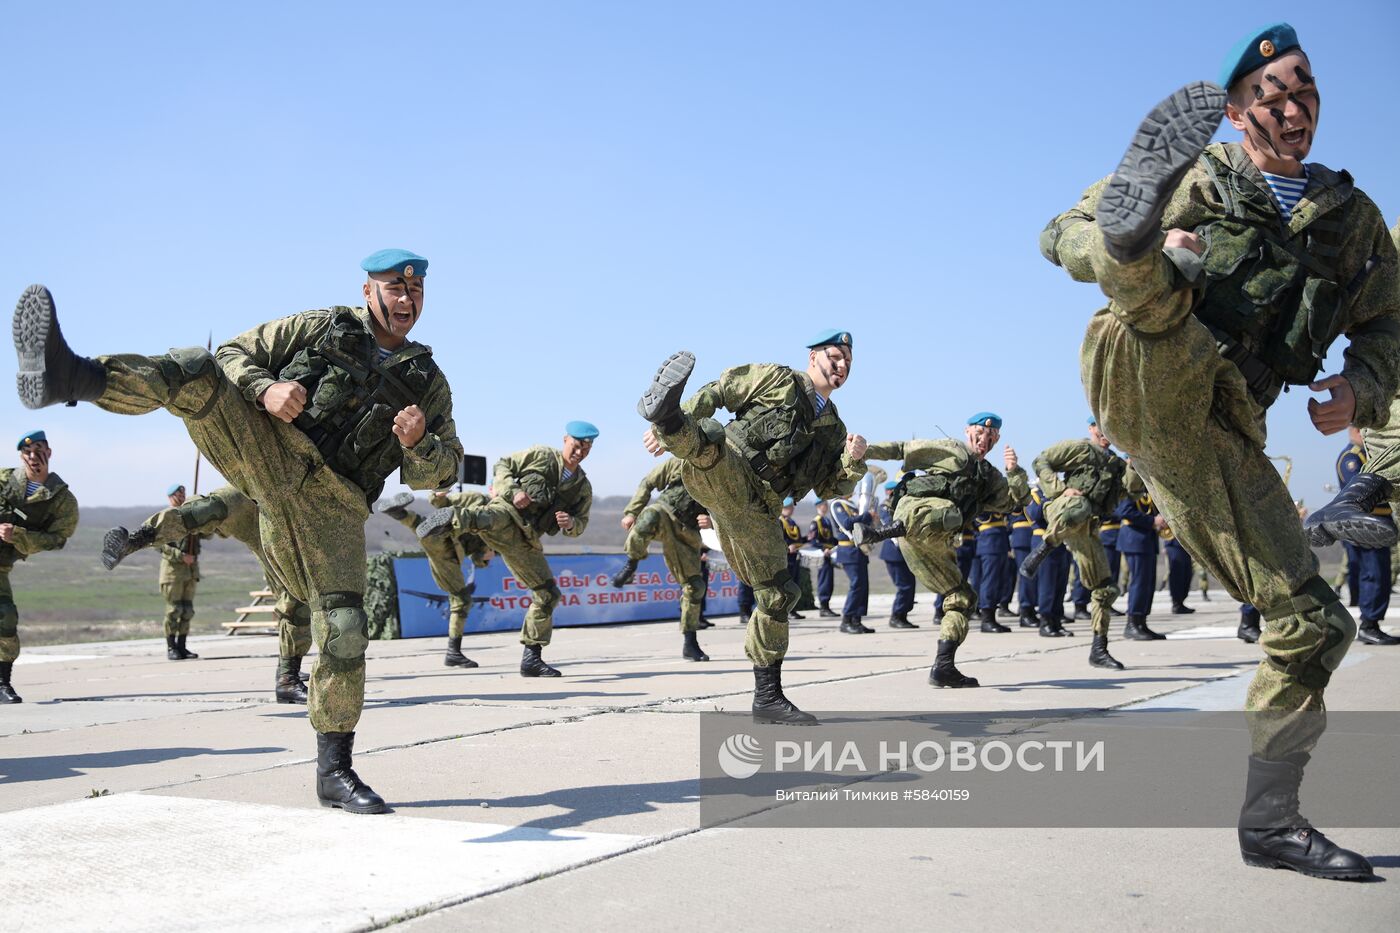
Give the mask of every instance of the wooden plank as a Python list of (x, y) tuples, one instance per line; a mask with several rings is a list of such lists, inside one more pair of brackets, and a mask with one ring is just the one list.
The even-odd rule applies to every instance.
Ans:
[(276, 613), (276, 607), (271, 605), (254, 605), (236, 608), (234, 611), (244, 616), (255, 614), (259, 614)]

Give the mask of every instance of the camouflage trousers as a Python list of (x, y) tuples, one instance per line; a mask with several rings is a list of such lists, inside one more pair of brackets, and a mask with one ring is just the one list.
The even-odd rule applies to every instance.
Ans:
[(1090, 504), (1083, 496), (1072, 497), (1062, 495), (1047, 503), (1044, 510), (1047, 525), (1043, 539), (1050, 548), (1063, 543), (1067, 547), (1078, 569), (1081, 582), (1088, 591), (1091, 608), (1091, 623), (1093, 634), (1107, 636), (1109, 632), (1112, 604), (1119, 592), (1111, 575), (1107, 553), (1098, 533), (1099, 522), (1095, 521)]
[(10, 578), (11, 566), (0, 566), (0, 662), (11, 662), (18, 658), (21, 648), (18, 632), (18, 616), (17, 607), (14, 601)]
[(531, 539), (520, 526), (514, 505), (501, 498), (493, 498), (483, 506), (454, 506), (453, 537), (475, 533), (503, 559), (518, 585), (531, 591), (531, 603), (525, 612), (520, 639), (522, 644), (545, 646), (552, 640), (552, 613), (562, 597), (547, 560), (539, 544)]
[(1367, 461), (1363, 471), (1382, 475), (1393, 484), (1392, 503), (1400, 506), (1400, 397), (1391, 402), (1389, 420), (1385, 427), (1364, 429), (1363, 435)]
[[(1324, 713), (1324, 689), (1356, 634), (1355, 622), (1319, 574), (1291, 497), (1265, 450), (1264, 410), (1251, 398), (1238, 368), (1220, 357), (1212, 333), (1191, 314), (1196, 295), (1161, 251), (1127, 264), (1108, 257), (1096, 228), (1085, 223), (1067, 248), (1087, 249), (1096, 278), (1111, 303), (1092, 317), (1081, 350), (1081, 375), (1091, 409), (1109, 438), (1131, 455), (1154, 500), (1184, 546), (1237, 600), (1258, 606), (1266, 623), (1260, 642), (1265, 655), (1248, 690), (1246, 709), (1279, 713)], [(1250, 717), (1271, 725), (1252, 728), (1255, 754), (1271, 759), (1312, 748), (1325, 725), (1325, 715), (1281, 716)]]
[(907, 565), (918, 581), (935, 594), (943, 597), (943, 613), (938, 638), (960, 645), (966, 640), (969, 629), (968, 614), (977, 606), (977, 597), (958, 566), (956, 553), (961, 533), (946, 526), (962, 524), (960, 512), (951, 501), (931, 496), (903, 495), (896, 504), (894, 518), (904, 524), (907, 533), (896, 541)]
[(683, 461), (682, 478), (689, 493), (709, 512), (727, 562), (741, 580), (753, 588), (755, 605), (746, 630), (745, 653), (755, 666), (770, 667), (784, 659), (788, 646), (788, 614), (800, 597), (800, 588), (788, 571), (788, 550), (773, 496), (740, 453), (726, 441), (722, 428), (711, 418), (699, 422), (685, 414), (681, 427), (673, 434), (657, 434), (674, 456)]
[[(464, 556), (458, 549), (456, 535), (441, 535), (419, 540), (429, 562), (430, 573), (434, 582), (449, 598), (449, 637), (457, 638), (463, 635), (472, 604), (471, 597), (462, 567)], [(395, 519), (411, 530), (416, 530), (424, 517), (414, 512), (405, 512), (404, 517)]]
[(627, 558), (640, 561), (645, 558), (649, 544), (654, 540), (660, 541), (666, 566), (681, 589), (680, 604), (680, 631), (687, 632), (697, 631), (700, 614), (700, 606), (706, 585), (701, 572), (700, 550), (702, 543), (698, 532), (679, 523), (668, 510), (654, 504), (643, 509), (629, 533), (624, 548)]
[(309, 652), (312, 641), (310, 609), (306, 604), (294, 598), (278, 584), (261, 543), (259, 513), (255, 504), (232, 487), (221, 487), (176, 507), (163, 509), (142, 524), (152, 530), (153, 542), (160, 543), (177, 540), (189, 534), (205, 534), (231, 537), (243, 544), (254, 554), (263, 570), (266, 581), (276, 600), (279, 635), (279, 657), (282, 662), (303, 657)]
[(96, 405), (111, 412), (136, 416), (162, 407), (181, 417), (195, 446), (230, 483), (256, 503), (259, 513), (259, 536), (273, 583), (293, 598), (309, 606), (312, 632), (320, 652), (309, 683), (308, 719), (318, 732), (353, 732), (363, 708), (368, 627), (363, 608), (366, 554), (363, 527), (369, 513), (364, 492), (325, 465), (318, 451), (301, 431), (265, 413), (228, 381), (206, 351), (187, 348), (156, 357), (129, 355), (99, 357), (108, 385)]
[(190, 622), (195, 612), (193, 601), (198, 581), (191, 579), (186, 579), (178, 582), (167, 582), (159, 585), (166, 605), (164, 617), (164, 634), (168, 636), (188, 635)]

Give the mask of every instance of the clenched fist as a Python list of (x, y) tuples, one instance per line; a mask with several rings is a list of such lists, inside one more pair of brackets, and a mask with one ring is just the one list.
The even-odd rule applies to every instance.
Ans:
[(306, 389), (299, 382), (277, 382), (267, 388), (259, 398), (259, 402), (268, 413), (287, 423), (291, 423), (304, 410), (307, 400)]
[(417, 405), (411, 405), (401, 410), (395, 417), (392, 430), (404, 448), (413, 448), (421, 441), (426, 432), (426, 421), (423, 413)]
[(864, 437), (858, 434), (848, 434), (846, 444), (846, 452), (849, 458), (854, 461), (862, 459), (867, 451), (868, 443)]

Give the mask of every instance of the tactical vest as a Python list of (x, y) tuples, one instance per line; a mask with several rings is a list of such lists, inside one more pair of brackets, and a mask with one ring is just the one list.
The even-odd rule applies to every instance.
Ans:
[(742, 454), (756, 474), (780, 495), (799, 487), (807, 477), (793, 476), (791, 468), (800, 466), (799, 456), (810, 448), (816, 436), (812, 423), (817, 418), (803, 384), (796, 374), (791, 373), (799, 401), (794, 406), (766, 407), (751, 405), (735, 413), (735, 419), (725, 426), (727, 438)]
[(705, 513), (706, 509), (693, 498), (683, 484), (678, 482), (662, 490), (658, 497), (659, 501), (666, 504), (678, 521), (687, 527), (698, 528), (697, 520), (698, 516)]
[[(12, 524), (31, 530), (47, 531), (52, 523), (54, 507), (59, 496), (52, 495), (48, 498), (31, 502), (27, 500), (27, 477), (23, 469), (16, 469), (0, 488), (0, 522)], [(0, 542), (0, 567), (11, 567), (15, 562), (25, 558), (11, 544)], [(56, 474), (51, 473), (43, 485), (55, 492), (66, 485)]]
[(1340, 283), (1335, 265), (1355, 208), (1350, 175), (1341, 172), (1345, 201), (1309, 224), (1303, 235), (1290, 241), (1268, 187), (1255, 184), (1208, 151), (1200, 159), (1225, 207), (1226, 216), (1197, 229), (1206, 247), (1202, 255), (1206, 287), (1193, 313), (1210, 328), (1219, 343), (1221, 354), (1239, 367), (1257, 401), (1267, 408), (1286, 384), (1303, 385), (1315, 380), (1331, 342), (1339, 335), (1350, 283)]
[(1125, 461), (1117, 456), (1103, 455), (1104, 462), (1099, 465), (1088, 465), (1079, 467), (1065, 476), (1065, 487), (1079, 490), (1093, 507), (1096, 515), (1107, 515), (1122, 497), (1124, 476), (1127, 465)]
[(888, 507), (893, 512), (901, 498), (910, 494), (920, 497), (929, 497), (945, 499), (953, 503), (965, 520), (970, 520), (980, 511), (981, 503), (989, 489), (994, 469), (981, 460), (969, 458), (968, 465), (956, 472), (906, 473), (891, 494)]
[[(333, 307), (331, 326), (315, 346), (299, 350), (278, 375), (279, 380), (300, 382), (307, 390), (307, 408), (292, 422), (312, 440), (332, 470), (359, 486), (371, 502), (379, 497), (387, 477), (402, 466), (402, 448), (392, 429), (395, 414), (409, 405), (420, 404), (438, 370), (427, 348), (414, 344), (394, 352), (386, 363), (379, 363), (376, 339), (351, 308)], [(441, 425), (441, 415), (426, 427), (431, 434)]]
[(583, 502), (586, 485), (582, 481), (576, 484), (568, 491), (560, 493), (560, 480), (538, 473), (530, 472), (519, 479), (520, 486), (531, 499), (530, 505), (520, 513), (526, 525), (539, 534), (547, 534), (559, 529), (554, 514), (559, 510), (574, 516)]

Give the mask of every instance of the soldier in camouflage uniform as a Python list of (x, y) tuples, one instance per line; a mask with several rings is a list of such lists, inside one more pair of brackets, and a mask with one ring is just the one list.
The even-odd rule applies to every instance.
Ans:
[(17, 609), (10, 582), (10, 573), (16, 562), (43, 551), (62, 549), (78, 525), (78, 503), (65, 482), (48, 468), (52, 452), (44, 431), (32, 431), (22, 437), (17, 444), (23, 469), (0, 468), (0, 705), (23, 702), (11, 684), (12, 667), (20, 652)]
[(1069, 549), (1091, 602), (1092, 637), (1089, 664), (1118, 671), (1124, 668), (1108, 651), (1108, 635), (1113, 602), (1120, 593), (1109, 569), (1108, 557), (1099, 530), (1105, 518), (1110, 517), (1125, 494), (1142, 495), (1144, 486), (1125, 460), (1109, 450), (1110, 444), (1094, 419), (1090, 420), (1089, 439), (1071, 439), (1048, 447), (1033, 463), (1045, 502), (1046, 533), (1023, 562), (1020, 573), (1029, 579), (1056, 545), (1065, 544)]
[[(445, 666), (467, 669), (478, 667), (478, 663), (462, 654), (461, 643), (472, 605), (475, 582), (468, 583), (463, 572), (463, 562), (470, 559), (476, 569), (487, 567), (495, 554), (477, 534), (453, 535), (443, 534), (421, 539), (434, 583), (448, 596), (449, 630), (444, 661)], [(399, 493), (378, 505), (376, 509), (416, 532), (425, 517), (406, 508), (415, 499), (411, 493)], [(459, 507), (476, 508), (488, 504), (489, 496), (481, 492), (436, 490), (430, 496), (430, 504), (438, 509)]]
[(30, 408), (87, 400), (108, 411), (134, 416), (163, 407), (181, 418), (198, 449), (220, 473), (258, 505), (261, 542), (278, 585), (310, 608), (319, 654), (310, 683), (308, 712), (318, 737), (317, 794), (322, 804), (358, 813), (384, 813), (385, 802), (357, 776), (352, 766), (354, 732), (363, 704), (368, 621), (363, 610), (366, 554), (363, 524), (388, 475), (397, 470), (407, 486), (431, 489), (453, 480), (463, 456), (452, 419), (450, 390), (428, 347), (405, 339), (421, 313), (426, 260), (402, 250), (385, 250), (363, 261), (366, 308), (336, 307), (293, 315), (259, 326), (218, 347), (216, 356), (201, 348), (177, 349), (159, 357), (125, 354), (91, 359), (74, 355), (61, 334), (51, 294), (40, 285), (27, 289), (18, 303), (12, 327), (19, 359), (18, 388), (22, 402)]
[[(1266, 625), (1260, 643), (1266, 654), (1247, 693), (1254, 748), (1239, 831), (1242, 855), (1249, 865), (1288, 868), (1333, 879), (1371, 877), (1367, 860), (1335, 845), (1298, 815), (1298, 794), (1304, 767), (1325, 724), (1323, 692), (1355, 635), (1356, 624), (1319, 573), (1293, 501), (1265, 451), (1265, 411), (1288, 383), (1331, 393), (1329, 401), (1310, 400), (1310, 418), (1321, 433), (1385, 424), (1400, 374), (1400, 291), (1395, 250), (1380, 213), (1345, 173), (1304, 161), (1311, 147), (1320, 98), (1310, 64), (1288, 24), (1275, 24), (1245, 38), (1226, 61), (1220, 87), (1203, 82), (1185, 86), (1149, 114), (1112, 178), (1091, 187), (1078, 205), (1051, 221), (1041, 238), (1044, 255), (1080, 281), (1096, 281), (1110, 302), (1092, 318), (1081, 352), (1081, 373), (1091, 407), (1108, 435), (1127, 452), (1182, 545), (1238, 600), (1258, 606)], [(1342, 372), (1313, 382), (1329, 347), (1340, 333), (1350, 337)], [(1224, 114), (1243, 135), (1242, 143), (1208, 144)], [(1303, 183), (1301, 197), (1290, 193), (1279, 182)]]
[(232, 486), (223, 486), (203, 495), (182, 501), (151, 516), (133, 532), (117, 525), (104, 535), (102, 563), (110, 571), (126, 557), (146, 547), (185, 539), (193, 535), (230, 537), (245, 545), (255, 556), (276, 599), (275, 605), (279, 624), (279, 657), (274, 690), (277, 703), (306, 704), (308, 695), (301, 672), (302, 662), (312, 644), (310, 608), (280, 587), (262, 545), (258, 508), (249, 498)]
[(501, 458), (494, 467), (491, 499), (484, 505), (443, 508), (431, 514), (418, 526), (417, 533), (426, 546), (437, 536), (474, 534), (500, 555), (520, 585), (532, 591), (532, 603), (526, 611), (521, 632), (523, 648), (520, 672), (523, 677), (558, 677), (561, 673), (542, 659), (542, 649), (551, 642), (553, 610), (562, 596), (543, 550), (540, 536), (559, 534), (575, 538), (586, 530), (592, 503), (591, 484), (581, 467), (599, 431), (589, 422), (573, 421), (567, 424), (561, 450), (541, 445)]
[[(198, 533), (187, 533), (160, 544), (159, 587), (165, 602), (164, 631), (167, 644), (167, 659), (172, 660), (197, 659), (198, 655), (186, 648), (189, 625), (195, 611), (193, 601), (200, 575), (198, 557), (203, 536)], [(183, 484), (177, 484), (167, 489), (167, 497), (171, 509), (176, 509), (186, 501), (186, 493)]]
[[(683, 635), (682, 658), (692, 661), (708, 661), (709, 657), (701, 648), (696, 634), (699, 624), (701, 601), (707, 587), (700, 566), (701, 529), (710, 527), (708, 514), (688, 492), (682, 480), (682, 461), (669, 457), (645, 476), (625, 508), (621, 523), (628, 535), (624, 548), (628, 560), (624, 568), (612, 577), (611, 584), (620, 588), (630, 581), (653, 540), (659, 539), (667, 568), (681, 587), (680, 608), (680, 624)], [(655, 501), (650, 500), (653, 490), (660, 494)]]
[(984, 458), (1000, 438), (1001, 417), (991, 412), (980, 412), (967, 419), (964, 442), (952, 439), (877, 442), (866, 448), (868, 460), (902, 460), (900, 483), (889, 497), (895, 521), (874, 531), (852, 530), (858, 544), (896, 538), (906, 563), (918, 581), (944, 599), (935, 659), (927, 681), (935, 687), (967, 688), (980, 686), (977, 679), (962, 674), (955, 664), (956, 652), (968, 635), (968, 614), (977, 604), (976, 594), (959, 567), (956, 553), (964, 526), (982, 511), (1009, 512), (1022, 508), (1031, 499), (1027, 475), (1010, 446), (1004, 449), (1005, 476)]
[[(813, 489), (821, 499), (847, 497), (866, 471), (864, 438), (847, 432), (829, 395), (845, 383), (852, 361), (851, 333), (834, 329), (812, 340), (805, 372), (774, 364), (746, 364), (729, 369), (680, 404), (696, 358), (686, 351), (675, 354), (661, 366), (638, 405), (638, 412), (654, 426), (644, 434), (644, 446), (656, 456), (666, 449), (683, 462), (682, 480), (693, 497), (709, 511), (726, 558), (738, 576), (754, 587), (756, 604), (747, 626), (745, 650), (754, 667), (754, 721), (809, 725), (817, 720), (791, 703), (782, 692), (781, 665), (788, 646), (788, 614), (800, 596), (799, 584), (789, 576), (787, 544), (778, 518), (785, 497), (801, 498)], [(712, 417), (722, 407), (735, 415), (726, 426)]]

